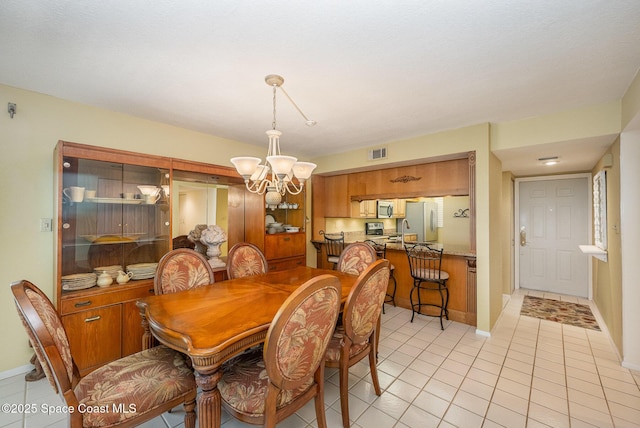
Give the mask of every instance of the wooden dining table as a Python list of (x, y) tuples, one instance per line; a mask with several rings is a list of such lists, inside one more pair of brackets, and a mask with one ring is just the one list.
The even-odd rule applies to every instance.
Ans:
[(160, 343), (190, 356), (196, 376), (197, 385), (202, 391), (198, 399), (198, 421), (200, 427), (220, 427), (221, 417), (221, 399), (217, 384), (221, 377), (220, 367), (224, 362), (248, 348), (262, 343), (272, 320), (283, 303), (293, 291), (310, 279), (327, 274), (337, 277), (340, 281), (342, 289), (342, 299), (344, 303), (358, 276), (332, 270), (303, 267), (288, 270), (276, 271), (265, 274), (229, 280), (176, 293), (147, 297), (138, 301), (144, 329), (143, 346), (147, 348), (153, 345), (154, 336)]

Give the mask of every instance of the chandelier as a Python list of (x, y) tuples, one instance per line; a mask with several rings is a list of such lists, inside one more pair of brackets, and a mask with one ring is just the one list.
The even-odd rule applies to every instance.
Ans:
[(230, 160), (243, 178), (248, 191), (262, 195), (266, 193), (265, 200), (268, 207), (273, 209), (281, 202), (283, 197), (287, 192), (294, 195), (299, 194), (303, 190), (305, 181), (309, 179), (317, 165), (309, 162), (298, 162), (296, 157), (281, 155), (279, 143), (279, 137), (283, 134), (276, 129), (276, 92), (279, 87), (282, 91), (305, 119), (308, 126), (313, 126), (316, 122), (308, 119), (282, 87), (284, 80), (280, 75), (269, 75), (264, 78), (266, 83), (273, 88), (273, 114), (272, 129), (267, 131), (268, 141), (268, 150), (265, 163), (261, 165), (262, 159), (254, 157), (235, 157)]

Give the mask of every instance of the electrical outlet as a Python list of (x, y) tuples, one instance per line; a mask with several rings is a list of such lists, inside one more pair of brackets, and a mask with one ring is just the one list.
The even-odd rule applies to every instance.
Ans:
[(52, 230), (52, 219), (50, 218), (41, 218), (40, 221), (40, 231), (43, 232), (51, 232)]

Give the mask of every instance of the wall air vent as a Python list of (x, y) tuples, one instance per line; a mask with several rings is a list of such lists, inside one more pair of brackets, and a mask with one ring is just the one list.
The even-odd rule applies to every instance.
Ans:
[(368, 160), (375, 160), (386, 159), (387, 157), (387, 148), (385, 147), (379, 147), (381, 148), (377, 148), (368, 150)]

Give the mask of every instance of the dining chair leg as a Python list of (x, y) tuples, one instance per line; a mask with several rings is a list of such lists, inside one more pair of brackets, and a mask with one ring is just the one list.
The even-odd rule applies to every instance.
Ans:
[(350, 426), (349, 412), (348, 399), (348, 364), (341, 364), (339, 370), (339, 385), (340, 393), (341, 409), (343, 425), (344, 428), (349, 428)]
[(369, 358), (370, 370), (372, 381), (376, 395), (381, 396), (381, 391), (378, 378), (376, 364), (376, 352), (373, 345), (369, 353)]
[(324, 365), (316, 372), (316, 382), (318, 386), (318, 392), (314, 398), (315, 409), (316, 413), (316, 424), (318, 428), (326, 428), (327, 425), (326, 421), (326, 417), (324, 401), (324, 381), (320, 381), (321, 378), (324, 378)]
[(185, 428), (195, 428), (196, 420), (196, 415), (195, 411), (196, 403), (196, 399), (194, 396), (194, 399), (190, 401), (184, 403), (185, 416), (184, 423)]

